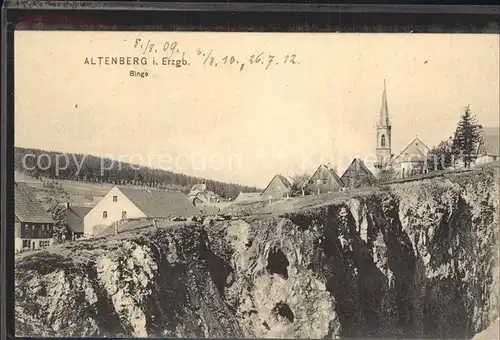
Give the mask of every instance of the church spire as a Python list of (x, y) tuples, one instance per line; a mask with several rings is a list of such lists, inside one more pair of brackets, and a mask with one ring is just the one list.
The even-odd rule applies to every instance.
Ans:
[(386, 85), (386, 81), (384, 78), (384, 85), (380, 112), (379, 121), (379, 126), (390, 126), (390, 122), (389, 117), (387, 100)]
[(392, 156), (391, 151), (391, 130), (392, 130), (389, 118), (388, 107), (387, 103), (386, 82), (384, 78), (384, 87), (382, 97), (382, 101), (379, 116), (379, 120), (377, 126), (377, 132), (376, 153), (377, 161), (375, 165), (378, 168), (382, 168), (386, 167), (389, 163)]

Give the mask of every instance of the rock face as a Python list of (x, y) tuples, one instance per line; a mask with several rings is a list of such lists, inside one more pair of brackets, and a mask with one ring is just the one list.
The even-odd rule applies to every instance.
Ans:
[(312, 338), (358, 337), (471, 338), (488, 330), (498, 317), (499, 304), (498, 229), (499, 176), (498, 166), (489, 169), (453, 175), (443, 178), (397, 184), (376, 193), (349, 198), (343, 202), (278, 214), (240, 217), (230, 220), (195, 222), (168, 228), (160, 226), (111, 237), (80, 241), (31, 254), (23, 254), (16, 260), (16, 336), (134, 336)]

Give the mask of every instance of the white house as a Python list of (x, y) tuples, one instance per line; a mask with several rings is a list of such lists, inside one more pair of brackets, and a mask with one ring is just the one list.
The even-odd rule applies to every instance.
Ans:
[(420, 174), (426, 172), (425, 166), (426, 162), (427, 155), (430, 149), (417, 137), (397, 156), (391, 161), (393, 167), (396, 172), (396, 176), (399, 178), (405, 178), (413, 175)]
[(85, 215), (84, 220), (84, 236), (91, 236), (96, 235), (114, 223), (118, 221), (131, 218), (152, 217), (186, 217), (200, 215), (201, 213), (186, 196), (183, 192), (170, 191), (155, 189), (119, 187), (115, 186), (106, 194), (92, 210)]
[(489, 128), (482, 128), (481, 134), (476, 153), (477, 157), (475, 163), (478, 165), (496, 161), (500, 161), (500, 138), (499, 127)]

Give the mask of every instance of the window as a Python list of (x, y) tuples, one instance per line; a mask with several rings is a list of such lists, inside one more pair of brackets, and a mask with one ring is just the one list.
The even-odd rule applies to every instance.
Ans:
[(113, 196), (113, 202), (117, 202), (118, 198), (117, 196)]
[(107, 218), (107, 211), (104, 211), (103, 214), (103, 218)]
[(127, 212), (126, 211), (122, 211), (122, 219), (126, 219), (127, 217)]
[(40, 248), (49, 246), (50, 245), (50, 241), (46, 240), (42, 241), (41, 242), (40, 240), (39, 245)]
[(323, 184), (327, 184), (327, 179), (323, 179)]
[(381, 146), (384, 147), (385, 147), (386, 142), (386, 138), (385, 135), (382, 135), (381, 138)]
[(22, 248), (29, 248), (30, 246), (30, 241), (28, 240), (23, 240), (22, 243)]

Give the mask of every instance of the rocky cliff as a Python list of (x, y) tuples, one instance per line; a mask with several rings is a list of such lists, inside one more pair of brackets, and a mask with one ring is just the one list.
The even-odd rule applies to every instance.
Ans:
[(373, 191), (356, 192), (340, 199), (327, 195), (311, 206), (308, 197), (293, 199), (294, 209), (236, 216), (226, 220), (209, 220), (168, 225), (160, 222), (151, 227), (114, 236), (76, 242), (16, 257), (16, 335), (101, 336), (257, 337), (280, 338), (407, 337), (471, 338), (487, 329), (498, 319), (499, 303), (498, 233), (499, 173), (497, 166), (464, 173), (393, 185)]

